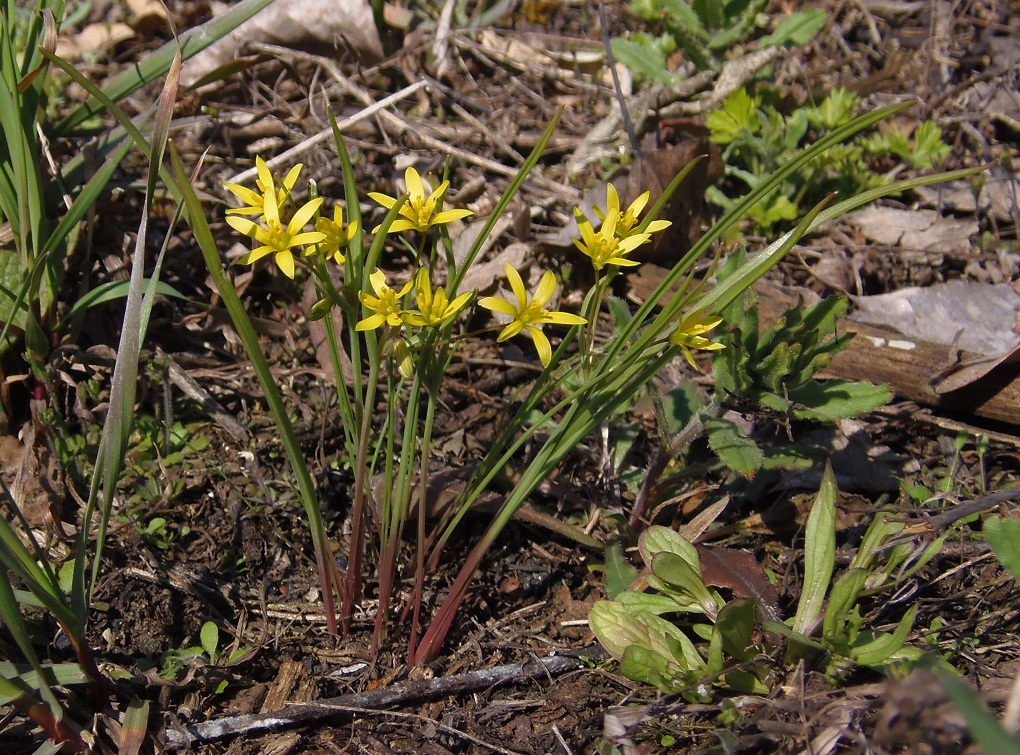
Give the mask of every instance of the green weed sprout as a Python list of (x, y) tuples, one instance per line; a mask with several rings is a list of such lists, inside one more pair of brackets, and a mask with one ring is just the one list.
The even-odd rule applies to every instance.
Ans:
[[(516, 511), (559, 463), (597, 427), (622, 411), (667, 362), (681, 355), (693, 363), (695, 351), (718, 351), (722, 344), (709, 336), (722, 322), (722, 312), (814, 226), (886, 193), (883, 188), (828, 209), (816, 208), (798, 226), (708, 291), (690, 282), (692, 269), (720, 236), (781, 183), (828, 148), (900, 109), (896, 106), (865, 115), (835, 130), (786, 164), (731, 209), (670, 272), (657, 290), (605, 344), (596, 344), (594, 324), (613, 278), (633, 263), (629, 255), (665, 224), (655, 216), (693, 165), (683, 170), (646, 214), (647, 196), (625, 209), (612, 186), (594, 221), (580, 214), (577, 247), (591, 261), (596, 277), (578, 313), (557, 311), (549, 305), (556, 290), (551, 271), (542, 272), (536, 290), (529, 293), (518, 270), (506, 267), (508, 295), (478, 298), (460, 287), (496, 222), (536, 164), (557, 123), (555, 118), (487, 219), (474, 243), (461, 260), (455, 257), (446, 224), (469, 215), (468, 210), (443, 207), (448, 181), (444, 178), (431, 190), (413, 169), (405, 172), (405, 193), (371, 195), (387, 212), (368, 243), (360, 213), (359, 196), (349, 156), (334, 120), (334, 137), (344, 176), (344, 202), (315, 196), (308, 200), (297, 198), (295, 166), (281, 182), (259, 164), (257, 188), (228, 187), (245, 205), (228, 214), (228, 223), (255, 244), (243, 262), (271, 256), (287, 277), (307, 269), (320, 296), (307, 315), (324, 323), (335, 375), (346, 459), (354, 471), (351, 542), (346, 576), (334, 566), (306, 464), (299, 451), (274, 380), (216, 248), (194, 192), (184, 185), (189, 220), (213, 277), (261, 381), (297, 480), (315, 543), (328, 616), (339, 598), (339, 618), (329, 622), (346, 633), (364, 591), (366, 543), (371, 530), (378, 540), (379, 560), (368, 569), (378, 581), (379, 605), (372, 639), (376, 651), (386, 634), (398, 575), (415, 576), (409, 604), (408, 661), (417, 665), (436, 657), (482, 558)], [(543, 368), (455, 500), (433, 524), (425, 516), (434, 424), (445, 375), (461, 341), (468, 315), (485, 308), (499, 318), (497, 341), (522, 336), (531, 340)], [(435, 569), (469, 509), (524, 445), (541, 437), (539, 449), (470, 553), (446, 597), (429, 620), (423, 615), (422, 592), (426, 569)], [(389, 238), (394, 236), (414, 255), (414, 269), (399, 281), (389, 281), (377, 268)], [(412, 564), (398, 563), (400, 539), (414, 525), (416, 548)], [(555, 349), (547, 328), (568, 328)], [(335, 307), (343, 312), (343, 334), (329, 313)], [(342, 369), (346, 357), (355, 370), (347, 379)]]
[(668, 71), (666, 62), (668, 57), (680, 49), (699, 70), (718, 70), (732, 51), (745, 48), (745, 43), (757, 37), (758, 48), (807, 44), (826, 24), (829, 18), (824, 10), (815, 8), (790, 13), (780, 20), (771, 33), (762, 36), (761, 31), (770, 18), (765, 13), (768, 0), (738, 0), (730, 2), (717, 2), (710, 0), (632, 0), (628, 9), (639, 18), (653, 25), (658, 34), (634, 33), (612, 40), (612, 53), (634, 72), (650, 80), (670, 85), (680, 79), (679, 75)]
[[(835, 89), (817, 104), (800, 107), (785, 115), (766, 101), (767, 92), (755, 93), (741, 87), (728, 96), (718, 109), (705, 117), (711, 141), (722, 148), (727, 175), (734, 184), (753, 188), (787, 160), (814, 134), (823, 133), (851, 122), (862, 100), (844, 88)], [(746, 218), (757, 231), (767, 232), (779, 223), (793, 221), (805, 206), (810, 206), (832, 191), (844, 197), (885, 184), (888, 178), (875, 170), (876, 159), (895, 155), (916, 170), (930, 170), (949, 154), (950, 148), (942, 139), (942, 131), (934, 121), (925, 121), (917, 126), (909, 138), (895, 127), (880, 128), (879, 133), (855, 138), (835, 146), (785, 181), (761, 203), (749, 210)], [(720, 188), (711, 187), (707, 195), (718, 207), (729, 208), (734, 202)]]
[[(835, 677), (854, 665), (886, 670), (899, 664), (919, 662), (923, 652), (906, 643), (919, 607), (909, 608), (891, 633), (866, 629), (859, 608), (860, 599), (901, 584), (938, 554), (946, 535), (918, 547), (899, 539), (906, 525), (885, 512), (876, 514), (848, 568), (834, 580), (837, 490), (832, 470), (827, 466), (806, 526), (803, 586), (795, 615), (786, 623), (770, 618), (760, 622), (754, 599), (740, 598), (727, 601), (703, 582), (698, 550), (678, 533), (662, 526), (648, 527), (639, 538), (639, 550), (646, 569), (625, 589), (593, 605), (588, 624), (602, 644), (620, 663), (621, 672), (630, 679), (651, 684), (666, 693), (679, 692), (692, 702), (706, 699), (701, 683), (710, 678), (715, 686), (755, 694), (767, 693), (770, 682), (768, 666), (756, 660), (777, 650), (780, 638), (787, 641), (786, 665), (790, 667), (809, 654), (823, 658), (825, 671)], [(703, 621), (692, 625), (693, 640), (669, 616), (694, 615)]]

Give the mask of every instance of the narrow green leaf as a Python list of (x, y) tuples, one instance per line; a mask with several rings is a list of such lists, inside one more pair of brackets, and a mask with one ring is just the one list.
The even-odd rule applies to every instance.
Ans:
[[(5, 661), (0, 661), (0, 678), (9, 682), (15, 682), (15, 687), (5, 686), (0, 690), (0, 705), (8, 705), (25, 689), (39, 689), (41, 685), (38, 673), (26, 664), (16, 664)], [(61, 664), (46, 664), (42, 666), (45, 682), (51, 686), (68, 686), (85, 684), (90, 681), (77, 663), (63, 663)], [(18, 684), (15, 680), (20, 680), (22, 684)]]
[(986, 707), (975, 693), (961, 682), (957, 673), (940, 658), (931, 657), (929, 667), (942, 684), (950, 698), (966, 719), (971, 735), (981, 746), (985, 753), (1000, 755), (1020, 755), (1020, 744), (1004, 730), (997, 716)]
[[(171, 67), (174, 58), (179, 52), (185, 61), (223, 37), (271, 3), (274, 0), (244, 0), (204, 24), (180, 35), (179, 40), (172, 40), (137, 64), (130, 67), (103, 87), (103, 92), (113, 101), (120, 101), (139, 89), (164, 75)], [(59, 135), (65, 135), (82, 125), (87, 120), (102, 111), (104, 104), (91, 99), (78, 107), (56, 125), (55, 130)]]
[(839, 577), (833, 586), (831, 592), (823, 621), (822, 636), (827, 639), (831, 640), (842, 634), (845, 628), (848, 613), (852, 609), (865, 585), (868, 575), (868, 570), (860, 568), (851, 568)]
[(893, 633), (879, 633), (872, 639), (866, 640), (862, 634), (850, 649), (850, 655), (856, 663), (866, 666), (882, 666), (896, 653), (900, 652), (912, 627), (920, 606), (920, 602), (914, 602), (900, 621)]
[(121, 735), (118, 750), (118, 755), (138, 755), (146, 741), (149, 719), (150, 702), (134, 698), (129, 701), (121, 728)]
[(812, 40), (825, 26), (828, 21), (828, 16), (825, 10), (819, 8), (815, 8), (794, 13), (781, 20), (772, 33), (760, 39), (759, 43), (760, 47), (791, 45), (798, 46), (803, 45)]
[(805, 558), (803, 586), (792, 628), (794, 632), (805, 636), (820, 615), (835, 563), (836, 506), (838, 491), (831, 466), (827, 463), (818, 494), (808, 518), (805, 534)]
[[(111, 301), (124, 298), (128, 295), (129, 281), (109, 281), (94, 288), (79, 298), (68, 312), (67, 319), (83, 314), (92, 307)], [(166, 282), (158, 281), (156, 287), (156, 294), (187, 301), (186, 297), (175, 288)], [(146, 284), (150, 281), (147, 277)]]

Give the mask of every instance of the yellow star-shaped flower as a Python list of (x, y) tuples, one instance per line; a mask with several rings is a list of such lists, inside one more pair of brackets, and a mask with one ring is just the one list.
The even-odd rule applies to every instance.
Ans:
[(345, 228), (343, 222), (343, 209), (339, 204), (334, 207), (334, 215), (332, 220), (326, 217), (320, 217), (316, 223), (316, 230), (324, 235), (323, 240), (314, 246), (305, 250), (305, 256), (317, 253), (322, 255), (327, 259), (332, 259), (338, 264), (344, 264), (345, 257), (341, 250), (348, 245), (352, 236), (357, 233), (360, 224), (356, 219)]
[[(408, 167), (405, 172), (405, 182), (409, 197), (400, 210), (401, 219), (396, 220), (389, 229), (389, 233), (397, 233), (407, 230), (415, 230), (425, 233), (430, 227), (443, 224), (470, 216), (472, 212), (465, 209), (453, 209), (436, 212), (436, 206), (445, 193), (449, 185), (449, 181), (443, 181), (438, 188), (426, 197), (424, 184), (418, 172), (412, 167)], [(397, 199), (378, 192), (370, 192), (369, 196), (385, 208), (390, 209), (396, 204)], [(378, 226), (372, 230), (376, 234), (382, 227)]]
[(552, 354), (551, 344), (539, 326), (547, 323), (571, 325), (585, 324), (588, 320), (577, 315), (560, 312), (552, 312), (544, 308), (555, 291), (555, 277), (551, 271), (545, 271), (530, 301), (520, 274), (510, 265), (505, 263), (504, 268), (513, 293), (516, 299), (516, 303), (495, 297), (484, 297), (479, 300), (479, 305), (495, 312), (510, 316), (513, 320), (504, 327), (496, 341), (502, 342), (523, 332), (533, 340), (543, 367), (549, 366)]
[(717, 351), (723, 349), (724, 345), (702, 336), (716, 327), (721, 323), (723, 318), (716, 316), (704, 316), (698, 312), (693, 312), (683, 318), (670, 336), (670, 342), (681, 348), (687, 361), (693, 368), (698, 369), (691, 352), (692, 349), (711, 351)]
[(262, 215), (263, 225), (249, 219), (233, 215), (226, 218), (227, 223), (237, 231), (252, 238), (261, 244), (239, 260), (239, 264), (251, 264), (270, 254), (275, 254), (275, 262), (282, 272), (290, 278), (294, 277), (295, 266), (293, 252), (295, 247), (320, 243), (326, 235), (317, 231), (304, 231), (304, 226), (309, 222), (323, 200), (319, 198), (311, 200), (296, 211), (285, 227), (282, 223), (275, 193), (271, 191), (264, 195), (265, 202)]
[(401, 299), (409, 292), (415, 281), (410, 280), (398, 291), (393, 290), (386, 284), (385, 275), (381, 270), (375, 270), (370, 276), (370, 281), (375, 297), (365, 292), (359, 293), (359, 299), (365, 308), (374, 313), (358, 322), (356, 326), (357, 331), (375, 330), (385, 324), (395, 328), (401, 327), (403, 311), (400, 304)]
[(415, 279), (415, 288), (418, 311), (404, 312), (403, 321), (409, 325), (419, 327), (438, 327), (461, 311), (472, 296), (471, 292), (464, 293), (449, 301), (443, 287), (438, 287), (433, 293), (428, 271), (423, 268), (418, 273)]
[[(603, 221), (608, 217), (614, 214), (618, 216), (615, 226), (615, 235), (622, 239), (631, 235), (640, 223), (639, 215), (644, 209), (650, 198), (650, 192), (646, 191), (634, 200), (625, 212), (621, 212), (619, 195), (613, 184), (609, 183), (607, 187), (607, 209), (605, 214), (597, 207), (593, 208), (596, 215)], [(673, 223), (665, 220), (653, 220), (645, 229), (645, 233), (652, 234), (667, 228)]]
[(574, 239), (574, 243), (581, 252), (590, 258), (597, 272), (607, 265), (626, 266), (637, 266), (638, 262), (625, 256), (649, 240), (650, 233), (633, 233), (623, 238), (619, 237), (616, 232), (617, 224), (620, 218), (620, 212), (608, 213), (597, 233), (589, 221), (579, 214), (578, 225), (581, 235), (581, 239)]
[(229, 183), (224, 186), (246, 204), (242, 207), (226, 210), (227, 215), (241, 215), (264, 216), (265, 198), (271, 195), (276, 197), (277, 207), (284, 205), (298, 178), (303, 167), (302, 163), (295, 165), (288, 173), (284, 179), (282, 187), (277, 191), (273, 177), (263, 158), (256, 156), (256, 165), (258, 176), (256, 183), (257, 191), (235, 183)]

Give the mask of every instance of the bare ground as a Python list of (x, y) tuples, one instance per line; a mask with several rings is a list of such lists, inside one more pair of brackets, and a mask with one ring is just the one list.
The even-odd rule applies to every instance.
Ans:
[[(158, 748), (194, 723), (278, 711), (289, 703), (307, 703), (295, 728), (192, 744), (200, 753), (395, 752), (594, 752), (605, 734), (606, 712), (624, 705), (647, 705), (632, 736), (639, 752), (976, 752), (960, 715), (925, 671), (892, 680), (866, 670), (827, 680), (809, 666), (786, 671), (774, 658), (774, 692), (763, 699), (721, 697), (697, 706), (628, 681), (605, 658), (583, 621), (592, 602), (604, 594), (598, 555), (529, 524), (512, 524), (484, 563), (440, 660), (423, 672), (405, 668), (399, 622), (377, 661), (368, 663), (372, 600), (346, 640), (326, 634), (311, 549), (273, 428), (230, 328), (210, 310), (167, 300), (156, 311), (150, 339), (239, 421), (251, 439), (239, 441), (169, 381), (166, 360), (157, 356), (146, 376), (140, 412), (184, 423), (187, 434), (211, 441), (177, 466), (161, 468), (152, 452), (133, 455), (99, 587), (91, 635), (102, 667), (118, 680), (121, 701), (135, 696), (152, 701), (150, 747)], [(596, 160), (572, 177), (566, 163), (616, 101), (611, 86), (564, 66), (553, 68), (495, 52), (472, 34), (452, 35), (444, 79), (344, 133), (355, 157), (361, 191), (392, 192), (399, 158), (410, 155), (435, 173), (449, 160), (454, 203), (469, 201), (483, 215), (559, 106), (563, 117), (537, 177), (526, 184), (499, 249), (518, 239), (543, 266), (579, 270), (577, 255), (533, 240), (564, 225), (583, 189), (613, 170), (614, 162)], [(792, 104), (839, 86), (852, 87), (872, 106), (917, 97), (905, 119), (936, 118), (953, 148), (947, 169), (996, 160), (1007, 177), (1019, 143), (1017, 122), (995, 117), (985, 83), (1001, 81), (1016, 101), (1016, 68), (990, 40), (1016, 37), (1017, 3), (825, 3), (834, 22), (813, 42), (773, 61), (772, 81)], [(324, 95), (343, 117), (361, 110), (355, 91), (375, 101), (435, 71), (434, 33), (425, 27), (408, 32), (395, 54), (373, 67), (293, 52), (256, 50), (251, 67), (201, 95), (183, 98), (175, 140), (189, 162), (210, 148), (200, 181), (213, 198), (224, 198), (223, 180), (250, 166), (253, 154), (277, 154), (325, 128)], [(1015, 585), (981, 540), (964, 528), (901, 594), (864, 604), (868, 626), (891, 628), (913, 600), (922, 605), (911, 642), (947, 653), (995, 710), (1001, 710), (1017, 673)], [(982, 239), (960, 254), (871, 244), (852, 226), (834, 225), (773, 274), (776, 282), (832, 293), (833, 276), (858, 281), (860, 295), (955, 279), (1014, 282), (1017, 276), (1015, 196), (1011, 215), (954, 211), (981, 222)], [(347, 532), (350, 478), (327, 470), (340, 445), (324, 370), (301, 314), (302, 288), (262, 268), (237, 273), (251, 310), (263, 318), (265, 344), (319, 477), (326, 516), (341, 553)], [(915, 483), (931, 484), (952, 466), (952, 440), (961, 429), (992, 438), (983, 459), (969, 442), (953, 472), (955, 494), (963, 500), (1016, 482), (1020, 446), (1011, 425), (900, 400), (862, 420), (868, 446), (887, 446), (899, 461), (892, 468)], [(710, 533), (713, 543), (749, 552), (778, 577), (779, 604), (787, 616), (796, 606), (803, 553), (802, 527), (813, 492), (788, 479), (745, 488)], [(484, 447), (501, 412), (533, 370), (509, 366), (530, 360), (524, 352), (501, 351), (485, 336), (467, 344), (454, 370), (439, 429), (437, 466), (464, 466)], [(598, 19), (584, 4), (550, 3), (542, 20), (519, 8), (496, 22), (497, 37), (557, 51), (600, 39)], [(558, 491), (533, 501), (551, 514), (582, 520), (633, 504), (600, 481), (597, 453), (581, 448), (557, 476)], [(581, 659), (556, 673), (520, 674), (506, 683), (412, 697), (378, 711), (343, 696), (434, 681), (554, 655)], [(113, 303), (100, 309), (56, 364), (74, 385), (106, 377), (120, 316)], [(73, 272), (96, 282), (121, 275), (128, 258), (123, 238), (136, 224), (133, 201), (124, 197), (105, 206), (92, 240), (101, 266)], [(869, 514), (897, 498), (895, 481), (879, 490), (844, 485), (839, 533), (840, 563), (847, 563)], [(226, 643), (250, 649), (229, 665), (188, 664), (161, 678), (168, 651), (194, 646), (204, 621), (215, 620)], [(191, 299), (210, 301), (200, 255), (186, 232), (174, 240), (166, 279)], [(717, 495), (713, 481), (692, 480), (684, 488), (683, 502), (657, 510), (656, 522), (679, 525)], [(339, 166), (330, 149), (318, 146), (300, 157), (322, 194), (339, 193)], [(94, 433), (94, 418), (68, 394), (53, 399), (71, 433)], [(426, 600), (442, 597), (469, 542), (452, 544), (449, 567), (429, 576)], [(0, 736), (9, 752), (32, 752), (31, 737), (17, 718), (7, 718)], [(809, 262), (833, 247), (842, 251), (845, 269), (820, 271)], [(237, 256), (220, 211), (209, 207), (227, 256)], [(608, 5), (613, 32), (632, 25), (622, 6)], [(711, 219), (694, 198), (688, 211), (692, 229)], [(179, 23), (202, 20), (203, 6), (178, 7)], [(76, 506), (67, 501), (55, 517), (73, 528)], [(232, 125), (233, 114), (257, 113), (251, 125)], [(167, 521), (161, 531), (140, 533), (157, 515)], [(137, 47), (123, 51), (121, 66), (145, 52)], [(398, 255), (387, 259), (396, 273), (409, 262)], [(662, 251), (653, 262), (670, 265), (671, 251)], [(921, 515), (900, 498), (904, 516)], [(57, 641), (50, 655), (67, 654)]]

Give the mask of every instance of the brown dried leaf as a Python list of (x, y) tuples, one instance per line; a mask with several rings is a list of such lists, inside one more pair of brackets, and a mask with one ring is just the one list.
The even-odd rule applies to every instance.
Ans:
[(777, 592), (775, 588), (768, 580), (762, 565), (749, 553), (733, 549), (697, 546), (703, 579), (706, 585), (731, 589), (735, 597), (755, 599), (769, 617), (778, 620)]

